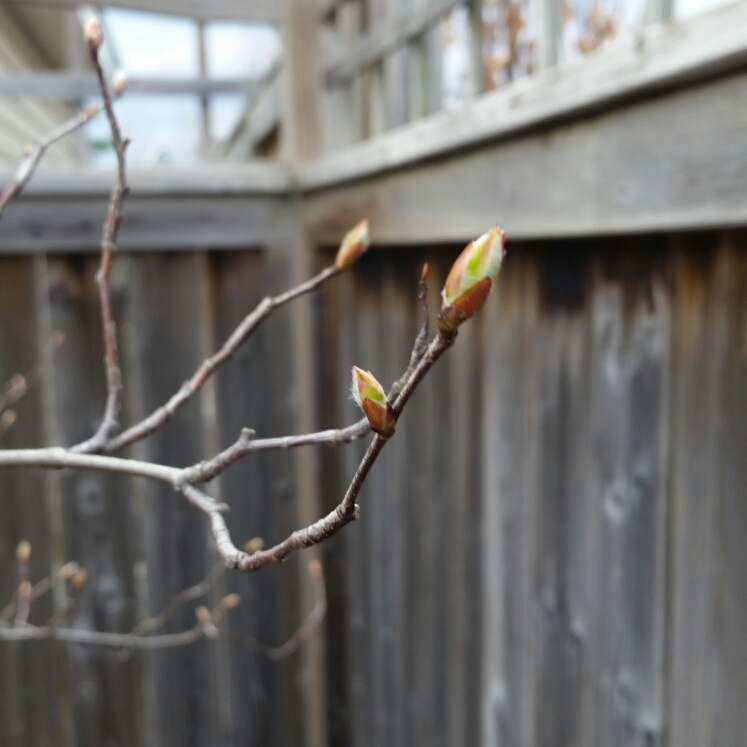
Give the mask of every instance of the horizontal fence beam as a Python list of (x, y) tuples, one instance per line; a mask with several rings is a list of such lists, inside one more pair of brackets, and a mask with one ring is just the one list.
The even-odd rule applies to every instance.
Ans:
[(480, 97), (459, 111), (438, 113), (381, 136), (330, 153), (299, 169), (298, 179), (302, 189), (313, 190), (399, 168), (455, 150), (473, 147), (486, 140), (515, 136), (532, 128), (607, 107), (613, 104), (738, 69), (747, 63), (747, 2), (741, 2), (683, 23), (669, 23), (649, 27), (636, 39), (567, 67), (543, 71)]
[(498, 223), (506, 230), (509, 239), (531, 239), (641, 233), (747, 225), (747, 72), (643, 101), (627, 107), (507, 141), (494, 142), (408, 167), (308, 194), (303, 208), (309, 234), (317, 244), (333, 245), (345, 227), (362, 218), (369, 217), (373, 243), (399, 245), (466, 241)]
[[(283, 20), (283, 0), (107, 0), (106, 6), (157, 13), (189, 17), (205, 21), (216, 20), (257, 21), (280, 24)], [(81, 4), (78, 0), (5, 0), (18, 5), (36, 5), (57, 8), (75, 8)]]
[(460, 4), (460, 0), (432, 0), (426, 7), (405, 13), (390, 21), (386, 26), (358, 39), (354, 40), (353, 45), (341, 58), (332, 62), (326, 67), (324, 77), (325, 84), (329, 86), (346, 84), (366, 69), (422, 34), (435, 24), (447, 13), (456, 6)]
[[(59, 100), (73, 100), (99, 95), (99, 84), (94, 74), (81, 71), (65, 71), (61, 72), (16, 73), (0, 77), (0, 96), (25, 96)], [(208, 95), (231, 93), (250, 95), (257, 93), (262, 83), (260, 78), (240, 79), (211, 79), (205, 78), (185, 79), (133, 78), (128, 81), (127, 92), (134, 94), (186, 95), (210, 96)]]
[[(190, 168), (131, 169), (128, 180), (133, 191), (128, 198), (118, 245), (124, 251), (157, 251), (207, 249), (242, 249), (288, 245), (292, 223), (290, 194), (292, 181), (284, 167), (268, 164), (250, 164), (242, 166), (205, 166)], [(21, 196), (7, 207), (0, 223), (0, 254), (97, 251), (114, 174), (102, 170), (65, 168), (40, 170)], [(11, 174), (0, 174), (0, 183), (6, 184)]]

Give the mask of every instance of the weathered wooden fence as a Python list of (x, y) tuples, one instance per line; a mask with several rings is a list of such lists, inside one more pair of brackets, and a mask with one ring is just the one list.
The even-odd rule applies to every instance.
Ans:
[[(325, 644), (327, 723), (329, 745), (510, 745), (536, 747), (629, 745), (742, 746), (747, 729), (747, 239), (742, 231), (512, 244), (497, 292), (413, 398), (363, 492), (361, 520), (322, 547), (329, 599)], [(204, 640), (192, 646), (123, 659), (107, 650), (42, 642), (0, 643), (0, 745), (303, 745), (302, 687), (309, 674), (298, 654), (277, 664), (241, 647)], [(32, 580), (67, 559), (78, 559), (90, 575), (72, 623), (103, 630), (123, 630), (205, 575), (214, 559), (203, 518), (169, 491), (141, 481), (87, 474), (4, 471), (0, 473), (0, 602), (11, 598), (16, 543), (23, 537), (33, 542)], [(105, 398), (93, 254), (0, 259), (0, 380), (21, 371), (35, 383), (17, 407), (17, 422), (0, 440), (1, 448), (75, 442), (93, 429)], [(289, 284), (283, 252), (255, 251), (131, 254), (119, 257), (114, 282), (129, 420), (161, 403), (264, 292)], [(350, 365), (359, 364), (390, 381), (404, 368), (417, 326), (416, 281), (422, 261), (431, 263), (431, 305), (458, 247), (373, 249), (349, 275), (326, 285), (314, 302), (319, 427), (349, 423), (357, 416), (347, 396)], [(201, 395), (136, 453), (174, 465), (186, 464), (234, 440), (242, 425), (269, 435), (291, 430), (298, 388), (292, 374), (288, 311), (280, 311)], [(254, 456), (225, 473), (219, 485), (234, 539), (277, 538), (297, 523), (294, 460), (283, 453)], [(299, 624), (302, 575), (296, 559), (254, 575), (229, 574), (220, 592), (238, 590), (244, 603), (228, 618), (233, 629), (275, 644)], [(336, 503), (364, 446), (317, 452), (323, 508)], [(192, 606), (168, 626), (178, 631), (194, 624)], [(50, 601), (34, 607), (36, 622), (52, 614)], [(62, 347), (50, 348), (49, 338), (64, 333)]]

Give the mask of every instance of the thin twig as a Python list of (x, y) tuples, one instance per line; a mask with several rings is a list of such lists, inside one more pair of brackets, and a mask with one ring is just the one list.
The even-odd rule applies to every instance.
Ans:
[(118, 358), (116, 339), (116, 328), (111, 304), (110, 279), (113, 254), (116, 250), (116, 241), (123, 217), (123, 203), (129, 191), (126, 179), (125, 153), (129, 140), (123, 139), (114, 113), (112, 100), (98, 56), (98, 48), (91, 49), (91, 59), (96, 72), (102, 96), (104, 109), (109, 123), (118, 164), (117, 181), (112, 190), (102, 233), (100, 266), (97, 276), (100, 299), (107, 386), (107, 398), (103, 418), (95, 434), (88, 440), (71, 449), (81, 454), (99, 451), (119, 428), (119, 415), (121, 407), (122, 381)]
[(323, 620), (327, 609), (326, 590), (320, 561), (315, 559), (310, 561), (308, 569), (313, 582), (314, 605), (312, 610), (301, 626), (291, 635), (289, 639), (279, 646), (271, 647), (255, 638), (224, 629), (219, 629), (220, 637), (226, 640), (239, 643), (253, 651), (257, 651), (273, 661), (281, 660), (293, 654), (304, 643)]
[(6, 207), (23, 189), (32, 177), (36, 169), (49, 147), (61, 139), (82, 127), (94, 117), (103, 108), (101, 102), (91, 105), (71, 118), (67, 121), (50, 132), (39, 140), (36, 145), (30, 148), (21, 161), (12, 180), (5, 188), (0, 196), (0, 218)]
[(180, 592), (171, 599), (167, 605), (159, 614), (141, 621), (132, 631), (132, 635), (143, 635), (163, 626), (180, 606), (188, 602), (199, 598), (213, 588), (225, 571), (225, 565), (217, 562), (206, 578), (201, 582)]
[(107, 442), (101, 448), (108, 452), (116, 451), (146, 437), (171, 420), (179, 408), (188, 402), (202, 387), (211, 375), (224, 363), (229, 360), (240, 346), (271, 313), (288, 302), (304, 294), (309, 293), (340, 272), (336, 267), (331, 266), (326, 268), (316, 276), (294, 288), (277, 296), (264, 298), (252, 312), (247, 315), (231, 334), (219, 351), (209, 358), (205, 359), (195, 372), (167, 402), (141, 421)]
[(226, 612), (237, 604), (238, 599), (226, 606), (227, 596), (210, 612), (198, 615), (198, 622), (194, 627), (183, 632), (157, 635), (144, 635), (149, 631), (162, 626), (179, 606), (201, 596), (214, 586), (224, 569), (220, 564), (213, 568), (209, 575), (199, 584), (184, 590), (175, 596), (158, 616), (145, 620), (130, 633), (118, 633), (59, 627), (61, 623), (69, 616), (75, 605), (77, 593), (43, 626), (36, 626), (16, 619), (14, 626), (0, 623), (0, 640), (7, 641), (54, 639), (71, 643), (108, 646), (128, 650), (150, 650), (191, 644), (203, 637), (223, 639), (239, 643), (258, 651), (271, 660), (280, 660), (289, 656), (297, 650), (321, 622), (326, 614), (326, 593), (321, 564), (315, 560), (309, 564), (309, 573), (312, 579), (315, 604), (310, 614), (285, 643), (277, 647), (270, 647), (255, 639), (218, 627)]

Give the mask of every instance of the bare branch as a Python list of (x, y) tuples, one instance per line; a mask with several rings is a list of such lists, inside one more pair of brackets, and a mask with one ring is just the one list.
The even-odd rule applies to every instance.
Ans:
[(170, 400), (147, 417), (100, 447), (109, 452), (116, 451), (146, 437), (172, 419), (177, 411), (199, 391), (211, 375), (225, 362), (230, 359), (238, 348), (273, 311), (300, 296), (314, 290), (324, 282), (340, 272), (336, 267), (332, 266), (326, 268), (315, 277), (284, 293), (274, 297), (266, 297), (236, 328), (219, 351), (202, 363), (189, 380), (184, 383), (179, 390)]
[(125, 150), (130, 140), (123, 139), (115, 116), (111, 97), (98, 56), (99, 45), (89, 45), (91, 59), (96, 72), (102, 96), (104, 109), (109, 123), (118, 164), (117, 181), (112, 191), (102, 233), (100, 269), (97, 274), (100, 298), (107, 385), (107, 398), (103, 419), (93, 437), (72, 448), (74, 452), (89, 453), (100, 450), (119, 428), (119, 414), (121, 406), (122, 382), (116, 343), (116, 330), (111, 303), (110, 278), (113, 254), (116, 250), (116, 241), (123, 217), (123, 203), (129, 191), (126, 179)]
[(101, 103), (91, 105), (71, 118), (67, 121), (50, 132), (38, 141), (34, 147), (27, 146), (27, 150), (16, 171), (12, 180), (5, 188), (0, 196), (0, 218), (6, 207), (23, 189), (30, 180), (49, 147), (61, 139), (82, 127), (104, 108)]
[[(189, 630), (177, 633), (149, 636), (144, 634), (162, 626), (179, 606), (200, 597), (216, 584), (225, 568), (219, 563), (202, 582), (175, 595), (161, 613), (143, 621), (130, 633), (116, 633), (59, 627), (72, 611), (81, 587), (73, 590), (73, 595), (62, 610), (54, 615), (44, 627), (27, 624), (25, 618), (28, 613), (28, 605), (19, 609), (14, 624), (0, 623), (0, 640), (7, 641), (54, 639), (72, 643), (109, 646), (126, 650), (150, 650), (191, 644), (203, 637), (216, 638), (239, 643), (259, 652), (271, 660), (280, 660), (289, 656), (297, 650), (324, 618), (326, 611), (326, 593), (321, 564), (313, 559), (309, 564), (309, 574), (312, 579), (315, 603), (311, 613), (297, 630), (281, 646), (271, 647), (255, 639), (218, 627), (226, 613), (239, 603), (238, 594), (225, 596), (211, 612), (200, 606), (195, 611), (198, 623)], [(51, 588), (53, 575), (32, 588)], [(24, 576), (23, 563), (19, 563), (19, 587), (28, 582)]]

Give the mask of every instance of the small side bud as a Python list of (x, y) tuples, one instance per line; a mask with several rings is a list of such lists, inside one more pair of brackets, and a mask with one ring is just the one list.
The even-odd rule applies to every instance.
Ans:
[(72, 576), (70, 580), (70, 585), (74, 592), (80, 592), (84, 586), (86, 582), (87, 576), (85, 569), (78, 569)]
[(482, 308), (498, 275), (505, 253), (505, 234), (501, 228), (494, 227), (484, 235), (468, 244), (452, 266), (442, 292), (442, 310), (438, 321), (440, 329), (445, 332), (454, 332), (459, 325)]
[(264, 540), (260, 537), (255, 537), (246, 541), (243, 546), (243, 550), (248, 554), (253, 554), (263, 549), (264, 545)]
[(32, 548), (30, 542), (27, 540), (21, 540), (17, 546), (16, 551), (16, 558), (18, 562), (24, 564), (29, 562), (31, 556)]
[(127, 89), (128, 84), (128, 80), (126, 72), (120, 69), (113, 74), (111, 81), (112, 90), (115, 96), (120, 96), (124, 94)]
[(220, 605), (221, 609), (226, 612), (237, 607), (241, 601), (239, 594), (233, 593), (226, 596), (221, 600)]
[(199, 624), (204, 626), (209, 623), (211, 618), (211, 614), (209, 610), (203, 604), (195, 608), (195, 616)]
[(381, 385), (371, 373), (354, 366), (352, 370), (352, 394), (354, 399), (366, 416), (372, 429), (378, 434), (387, 438), (393, 434), (396, 421), (392, 408)]
[(95, 18), (90, 18), (84, 27), (83, 36), (85, 44), (92, 55), (96, 54), (99, 50), (104, 40), (103, 30), (99, 21)]
[(64, 565), (60, 568), (59, 573), (60, 578), (64, 581), (68, 581), (80, 571), (80, 566), (74, 561), (70, 561)]
[(32, 154), (34, 150), (34, 146), (30, 143), (26, 143), (23, 148), (23, 155), (27, 157), (32, 155)]
[(12, 409), (8, 409), (0, 415), (0, 433), (3, 433), (10, 429), (15, 423), (17, 419), (17, 415), (16, 411)]
[(21, 396), (28, 390), (28, 384), (26, 378), (21, 374), (14, 374), (5, 386), (5, 393), (14, 396)]
[(425, 281), (427, 279), (428, 271), (429, 267), (427, 261), (423, 266), (421, 273), (421, 281)]
[(344, 270), (358, 260), (369, 247), (370, 243), (368, 220), (363, 220), (347, 233), (342, 242), (335, 258), (335, 266), (340, 270)]
[(19, 583), (18, 588), (18, 594), (21, 599), (27, 600), (31, 597), (32, 591), (32, 585), (28, 580), (24, 580)]

